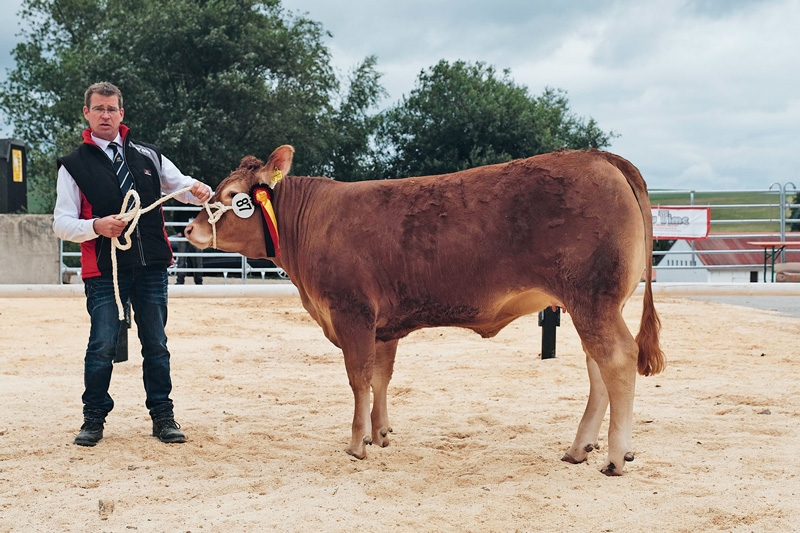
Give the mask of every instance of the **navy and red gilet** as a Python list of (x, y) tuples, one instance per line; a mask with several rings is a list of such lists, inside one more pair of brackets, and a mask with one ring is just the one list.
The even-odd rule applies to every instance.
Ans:
[[(120, 213), (123, 197), (111, 160), (106, 154), (91, 138), (91, 133), (88, 129), (83, 132), (83, 144), (74, 151), (58, 159), (58, 169), (63, 165), (76, 182), (81, 192), (80, 219), (100, 218)], [(139, 266), (167, 267), (172, 264), (172, 253), (165, 227), (163, 212), (160, 206), (141, 216), (135, 230), (131, 235), (132, 245), (128, 250), (118, 252), (118, 269), (122, 270)], [(161, 198), (161, 154), (156, 146), (132, 140), (129, 128), (121, 124), (120, 129), (125, 160), (144, 208)], [(81, 271), (83, 279), (112, 273), (111, 252), (111, 238), (99, 236), (95, 239), (81, 243)]]

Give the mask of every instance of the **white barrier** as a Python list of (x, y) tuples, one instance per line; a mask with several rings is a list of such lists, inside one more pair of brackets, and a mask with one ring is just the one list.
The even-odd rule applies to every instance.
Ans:
[[(677, 297), (684, 296), (800, 296), (800, 284), (794, 283), (675, 283), (662, 283), (652, 283), (652, 289), (655, 299), (659, 296), (673, 296)], [(641, 294), (644, 290), (644, 283), (640, 283), (634, 294)]]
[[(740, 296), (800, 296), (800, 283), (758, 283), (726, 284), (704, 283), (652, 283), (654, 296), (721, 296), (725, 295)], [(295, 286), (287, 281), (267, 284), (205, 285), (198, 286), (190, 285), (169, 285), (169, 296), (175, 298), (278, 298), (299, 296)], [(0, 298), (13, 298), (32, 297), (51, 298), (84, 296), (83, 284), (47, 285), (20, 285), (0, 285)], [(645, 287), (641, 282), (634, 293), (640, 295)]]
[[(275, 298), (298, 297), (297, 287), (288, 282), (266, 284), (210, 285), (195, 286), (191, 285), (170, 285), (168, 289), (170, 298)], [(47, 298), (84, 297), (84, 286), (80, 284), (50, 285), (21, 285), (0, 285), (0, 298), (23, 298), (30, 297)]]

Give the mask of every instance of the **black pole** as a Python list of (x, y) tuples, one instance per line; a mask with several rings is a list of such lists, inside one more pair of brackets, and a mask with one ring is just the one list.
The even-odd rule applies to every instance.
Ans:
[(542, 344), (541, 359), (548, 359), (556, 357), (556, 327), (560, 325), (560, 308), (556, 307), (554, 311), (552, 307), (549, 307), (539, 313), (539, 324), (542, 328)]
[(118, 363), (123, 362), (128, 360), (128, 330), (131, 326), (131, 307), (130, 300), (127, 300), (123, 305), (123, 313), (124, 319), (120, 323), (116, 348), (116, 353), (113, 362)]

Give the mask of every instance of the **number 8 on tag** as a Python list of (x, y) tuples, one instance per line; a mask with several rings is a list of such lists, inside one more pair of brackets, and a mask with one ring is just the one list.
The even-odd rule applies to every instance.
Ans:
[(255, 209), (254, 205), (248, 193), (237, 193), (232, 200), (232, 206), (236, 215), (241, 218), (249, 218), (254, 213)]

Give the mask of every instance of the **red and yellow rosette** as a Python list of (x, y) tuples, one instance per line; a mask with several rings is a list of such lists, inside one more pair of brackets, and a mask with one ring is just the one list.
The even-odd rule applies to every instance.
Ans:
[(258, 184), (253, 187), (251, 191), (251, 196), (254, 202), (261, 207), (263, 218), (266, 253), (267, 257), (280, 257), (279, 238), (275, 213), (272, 202), (273, 192), (271, 188), (265, 184)]

